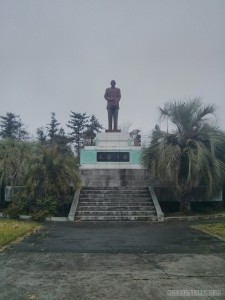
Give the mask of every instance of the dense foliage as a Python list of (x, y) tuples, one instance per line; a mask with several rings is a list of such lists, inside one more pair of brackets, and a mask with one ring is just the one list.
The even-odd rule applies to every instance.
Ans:
[(101, 131), (102, 128), (103, 130), (103, 126), (102, 126), (94, 115), (92, 115), (89, 120), (88, 124), (86, 125), (86, 129), (83, 134), (83, 136), (86, 142), (86, 145), (94, 145), (94, 139), (96, 135), (96, 133)]
[(88, 123), (88, 119), (89, 117), (85, 114), (87, 113), (78, 113), (71, 111), (70, 118), (67, 125), (70, 129), (71, 130), (70, 135), (74, 141), (76, 154), (78, 157), (79, 159), (80, 155), (80, 150), (83, 143), (83, 134)]
[(172, 124), (174, 129), (169, 132), (162, 130), (157, 125), (152, 134), (150, 145), (143, 150), (142, 159), (142, 165), (149, 169), (153, 179), (163, 181), (164, 183), (169, 182), (173, 185), (175, 194), (180, 200), (180, 209), (185, 213), (190, 213), (190, 205), (191, 195), (195, 187), (204, 187), (205, 193), (205, 197), (210, 197), (222, 187), (225, 174), (224, 154), (225, 144), (225, 134), (216, 126), (209, 122), (209, 117), (214, 114), (215, 108), (211, 105), (203, 105), (200, 99), (194, 99), (189, 101), (175, 101), (166, 103), (164, 107), (160, 109), (160, 115), (162, 119), (165, 119)]
[(33, 214), (37, 216), (42, 217), (49, 215), (61, 215), (66, 213), (72, 201), (73, 195), (80, 183), (78, 175), (78, 166), (76, 158), (68, 146), (55, 143), (49, 143), (43, 144), (35, 142), (25, 142), (14, 140), (2, 140), (0, 143), (0, 169), (1, 187), (3, 190), (5, 186), (21, 186), (18, 192), (14, 194), (12, 203), (9, 207), (7, 212), (14, 217), (20, 214)]
[(24, 125), (21, 120), (20, 116), (16, 115), (13, 113), (11, 113), (7, 112), (5, 116), (0, 116), (0, 136), (3, 138), (7, 138), (24, 139), (28, 138), (28, 133), (26, 130)]
[[(12, 113), (8, 113), (4, 116), (0, 116), (0, 193), (0, 208), (7, 204), (4, 202), (5, 194), (5, 186), (9, 187), (10, 194), (13, 200), (7, 209), (7, 213), (14, 217), (20, 214), (31, 214), (36, 218), (43, 218), (49, 215), (67, 215), (75, 190), (79, 188), (80, 182), (78, 175), (79, 157), (80, 149), (83, 145), (84, 134), (89, 137), (92, 143), (95, 136), (95, 132), (99, 132), (102, 126), (93, 114), (90, 118), (84, 113), (79, 113), (71, 112), (70, 119), (68, 123), (71, 132), (67, 135), (56, 118), (55, 113), (51, 113), (51, 121), (44, 127), (37, 128), (37, 140), (32, 141), (28, 139), (28, 133), (19, 116)], [(73, 153), (72, 148), (73, 144), (77, 153)]]

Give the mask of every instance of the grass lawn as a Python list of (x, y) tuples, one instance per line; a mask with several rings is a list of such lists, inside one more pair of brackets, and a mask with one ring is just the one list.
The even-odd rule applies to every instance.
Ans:
[(215, 223), (213, 224), (201, 224), (193, 226), (191, 227), (197, 229), (198, 229), (204, 232), (214, 235), (224, 238), (225, 238), (225, 223)]
[(40, 225), (33, 222), (26, 222), (10, 220), (0, 220), (0, 248), (17, 239), (23, 236), (28, 233), (30, 233), (34, 231), (39, 228), (40, 228)]

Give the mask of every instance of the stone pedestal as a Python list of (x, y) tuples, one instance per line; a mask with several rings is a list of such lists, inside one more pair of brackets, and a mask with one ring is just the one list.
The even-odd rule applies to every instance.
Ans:
[(113, 131), (109, 132), (97, 133), (95, 141), (95, 146), (86, 146), (81, 150), (80, 157), (80, 169), (141, 169), (140, 162), (141, 150), (141, 146), (134, 146), (129, 134), (130, 133)]
[(93, 188), (99, 187), (103, 188), (112, 187), (127, 187), (131, 188), (140, 187), (148, 187), (150, 182), (149, 174), (147, 170), (143, 169), (121, 169), (117, 168), (113, 169), (102, 169), (98, 168), (94, 169), (89, 168), (85, 169), (84, 168), (80, 170), (80, 176), (83, 187), (95, 187)]
[(119, 129), (106, 129), (105, 132), (121, 132), (121, 130)]

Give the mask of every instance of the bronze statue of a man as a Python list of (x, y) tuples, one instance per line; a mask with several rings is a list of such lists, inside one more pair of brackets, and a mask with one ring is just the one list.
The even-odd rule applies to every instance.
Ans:
[(116, 131), (118, 130), (118, 116), (119, 106), (119, 102), (121, 98), (121, 94), (120, 89), (115, 87), (116, 85), (116, 84), (115, 80), (112, 80), (111, 83), (111, 87), (106, 89), (104, 97), (107, 101), (108, 120), (108, 130), (111, 131), (112, 129), (112, 120), (113, 122), (113, 130)]

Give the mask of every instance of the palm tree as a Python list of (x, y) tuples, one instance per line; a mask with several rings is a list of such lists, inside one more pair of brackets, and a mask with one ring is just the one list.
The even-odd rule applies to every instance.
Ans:
[(0, 141), (0, 182), (5, 182), (5, 184), (12, 187), (16, 185), (23, 185), (23, 174), (26, 167), (27, 162), (28, 158), (31, 153), (32, 149), (32, 143), (27, 141), (22, 141), (12, 138), (8, 138)]
[(180, 210), (184, 213), (190, 213), (190, 196), (194, 188), (204, 186), (206, 191), (205, 197), (211, 197), (213, 193), (222, 187), (222, 181), (225, 174), (225, 164), (224, 156), (225, 134), (209, 121), (215, 110), (214, 105), (203, 105), (199, 98), (187, 101), (175, 101), (166, 103), (164, 108), (159, 108), (161, 120), (164, 119), (173, 124), (174, 129), (170, 132), (161, 130), (157, 125), (153, 132), (151, 142), (149, 146), (143, 149), (141, 164), (149, 170), (153, 179), (172, 181), (175, 188), (174, 190), (180, 201)]
[(71, 194), (71, 187), (74, 191), (79, 187), (80, 181), (78, 175), (78, 167), (76, 159), (71, 151), (62, 151), (59, 144), (49, 144), (43, 145), (38, 143), (30, 161), (29, 167), (26, 172), (25, 185), (26, 187), (25, 194), (33, 200), (34, 202), (41, 198), (49, 197), (53, 197), (58, 203), (58, 207), (62, 206), (65, 199), (67, 199), (69, 194)]

